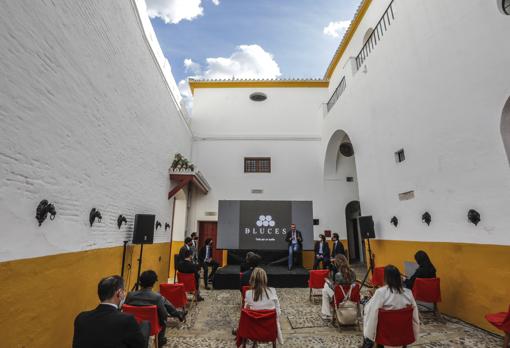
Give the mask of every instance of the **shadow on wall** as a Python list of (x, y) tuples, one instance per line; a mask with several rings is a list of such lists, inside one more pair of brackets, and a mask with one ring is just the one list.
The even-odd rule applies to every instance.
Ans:
[(510, 97), (509, 97), (503, 109), (501, 120), (501, 133), (504, 146), (509, 164), (510, 166)]

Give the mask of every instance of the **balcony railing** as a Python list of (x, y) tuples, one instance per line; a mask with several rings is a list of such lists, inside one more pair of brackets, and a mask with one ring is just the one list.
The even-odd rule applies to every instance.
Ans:
[(359, 53), (356, 58), (356, 69), (359, 70), (368, 56), (375, 48), (383, 36), (395, 19), (393, 9), (393, 0), (391, 2), (381, 18), (375, 27), (369, 38), (368, 38), (363, 47)]
[(340, 97), (343, 93), (346, 88), (346, 83), (345, 76), (344, 76), (335, 90), (327, 103), (327, 112), (328, 112), (332, 109), (336, 102)]

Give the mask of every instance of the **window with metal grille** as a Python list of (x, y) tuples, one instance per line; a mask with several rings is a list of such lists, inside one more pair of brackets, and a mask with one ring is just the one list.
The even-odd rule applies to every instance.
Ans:
[(505, 14), (510, 15), (510, 0), (502, 0), (502, 7)]
[(248, 158), (244, 158), (244, 172), (247, 173), (270, 173), (271, 171), (271, 158), (269, 157), (259, 157), (255, 158), (252, 157)]
[(405, 156), (404, 149), (402, 149), (396, 152), (395, 153), (395, 159), (397, 163), (400, 163), (404, 161), (405, 160)]

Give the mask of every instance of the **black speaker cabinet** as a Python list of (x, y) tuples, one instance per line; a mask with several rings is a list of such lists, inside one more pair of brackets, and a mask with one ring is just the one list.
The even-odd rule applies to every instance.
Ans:
[(143, 214), (136, 214), (135, 217), (134, 226), (133, 239), (132, 244), (153, 244), (154, 233), (155, 215)]
[(374, 224), (372, 216), (361, 216), (358, 218), (359, 224), (359, 228), (361, 235), (363, 239), (371, 238), (371, 239), (375, 238)]

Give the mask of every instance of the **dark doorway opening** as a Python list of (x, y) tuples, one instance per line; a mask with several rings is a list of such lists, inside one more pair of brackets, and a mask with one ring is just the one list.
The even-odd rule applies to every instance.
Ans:
[(349, 261), (352, 263), (357, 263), (364, 262), (364, 242), (361, 237), (359, 232), (358, 225), (358, 218), (361, 214), (360, 204), (359, 201), (351, 201), (346, 205), (345, 210), (346, 226), (348, 247)]
[(199, 251), (203, 247), (206, 239), (211, 238), (213, 241), (213, 259), (221, 265), (223, 265), (223, 251), (220, 249), (216, 249), (217, 243), (217, 221), (199, 221)]

